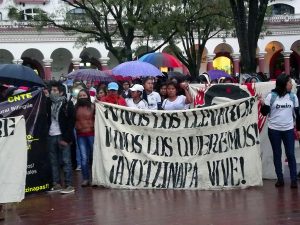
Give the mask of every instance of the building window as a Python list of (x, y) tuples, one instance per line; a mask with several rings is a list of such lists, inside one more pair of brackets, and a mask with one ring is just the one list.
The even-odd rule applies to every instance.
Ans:
[(0, 11), (0, 21), (2, 21), (2, 13)]
[(291, 6), (286, 4), (275, 4), (271, 6), (272, 11), (272, 15), (280, 15), (291, 14), (295, 14), (295, 10), (294, 7)]
[(21, 12), (21, 20), (31, 20), (37, 15), (40, 13), (40, 9), (32, 8), (28, 8), (30, 9), (26, 9)]
[(73, 9), (67, 12), (67, 18), (70, 19), (80, 19), (80, 18), (84, 17), (85, 13), (85, 10), (78, 8), (74, 8), (76, 9)]

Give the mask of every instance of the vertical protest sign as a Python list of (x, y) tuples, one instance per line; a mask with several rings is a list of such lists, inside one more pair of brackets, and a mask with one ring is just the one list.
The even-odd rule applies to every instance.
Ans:
[(25, 192), (25, 185), (27, 162), (27, 149), (26, 136), (25, 121), (22, 115), (17, 117), (0, 118), (0, 203), (20, 202), (24, 198)]
[(96, 104), (95, 136), (93, 166), (93, 184), (117, 188), (141, 188), (196, 189), (205, 189), (209, 190), (239, 188), (262, 185), (259, 132), (257, 121), (257, 102), (251, 97), (215, 106), (199, 109), (176, 111), (143, 111), (104, 103)]
[(26, 182), (26, 193), (38, 192), (47, 190), (50, 188), (51, 174), (47, 148), (47, 127), (46, 104), (46, 100), (41, 89), (30, 92), (22, 93), (14, 96), (8, 97), (7, 101), (0, 103), (0, 115), (5, 118), (8, 117), (23, 115), (26, 122), (26, 135), (28, 151), (27, 173)]

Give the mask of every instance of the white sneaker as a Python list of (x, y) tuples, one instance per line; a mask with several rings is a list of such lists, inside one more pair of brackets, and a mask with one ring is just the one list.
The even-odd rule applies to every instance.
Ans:
[(60, 192), (61, 194), (65, 194), (74, 193), (75, 191), (74, 187), (70, 186), (65, 187), (67, 188), (61, 190)]
[(58, 192), (62, 190), (63, 189), (61, 185), (59, 184), (55, 184), (50, 190), (49, 192)]

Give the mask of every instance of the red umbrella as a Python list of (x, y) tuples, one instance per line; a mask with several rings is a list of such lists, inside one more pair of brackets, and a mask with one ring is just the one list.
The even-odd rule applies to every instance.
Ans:
[(177, 58), (172, 55), (165, 53), (149, 53), (139, 58), (139, 61), (146, 62), (147, 62), (157, 67), (157, 68), (164, 67), (174, 68), (175, 67), (182, 67), (182, 65), (180, 61)]

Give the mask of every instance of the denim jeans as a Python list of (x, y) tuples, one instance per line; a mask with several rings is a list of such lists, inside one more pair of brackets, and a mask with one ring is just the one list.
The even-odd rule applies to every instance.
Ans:
[(56, 135), (58, 136), (48, 136), (48, 141), (49, 155), (51, 166), (52, 174), (52, 178), (53, 184), (61, 184), (60, 173), (61, 164), (63, 167), (65, 183), (65, 186), (71, 186), (72, 184), (72, 171), (71, 154), (71, 150), (70, 145), (66, 146), (59, 145), (59, 141), (61, 141), (61, 135)]
[(79, 148), (78, 143), (76, 132), (75, 128), (74, 131), (75, 142), (76, 152), (76, 162), (77, 166), (76, 164), (77, 167), (81, 167), (81, 156)]
[(274, 162), (275, 170), (278, 180), (283, 181), (282, 164), (281, 157), (282, 159), (282, 142), (283, 142), (288, 163), (290, 172), (290, 178), (292, 182), (297, 181), (297, 171), (296, 167), (295, 150), (295, 146), (294, 131), (293, 129), (285, 131), (281, 131), (275, 130), (269, 128), (268, 130), (268, 134), (271, 144), (273, 151), (273, 158)]
[(94, 136), (77, 136), (77, 139), (80, 152), (81, 156), (81, 169), (83, 180), (89, 180), (90, 176), (89, 169), (89, 165), (90, 159), (92, 159), (93, 146), (94, 140)]

